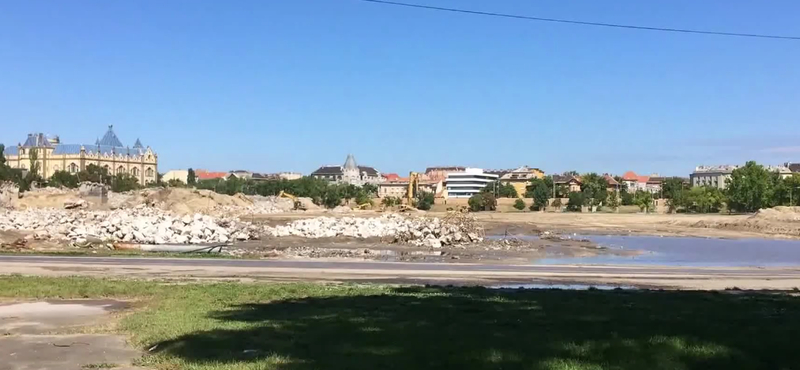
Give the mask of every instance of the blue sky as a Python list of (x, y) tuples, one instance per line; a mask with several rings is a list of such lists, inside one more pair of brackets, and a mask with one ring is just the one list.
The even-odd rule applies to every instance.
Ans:
[[(0, 143), (17, 144), (31, 131), (60, 135), (65, 143), (93, 143), (111, 123), (124, 143), (131, 145), (138, 136), (159, 153), (160, 170), (189, 167), (222, 170), (245, 168), (257, 171), (313, 171), (318, 165), (343, 162), (347, 153), (384, 172), (405, 172), (435, 165), (461, 165), (502, 169), (527, 164), (552, 172), (571, 170), (621, 173), (627, 170), (685, 176), (698, 164), (738, 163), (750, 159), (772, 163), (800, 160), (800, 42), (636, 31), (523, 21), (391, 7), (352, 0), (282, 0), (59, 1), (17, 0), (0, 1)], [(753, 1), (749, 0), (572, 0), (406, 0), (420, 4), (589, 21), (736, 32), (800, 35), (800, 2), (792, 0)]]

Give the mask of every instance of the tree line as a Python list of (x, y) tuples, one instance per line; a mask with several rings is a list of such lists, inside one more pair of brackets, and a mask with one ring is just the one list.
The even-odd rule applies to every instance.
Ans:
[(219, 193), (231, 195), (239, 193), (247, 195), (276, 196), (283, 192), (299, 197), (311, 198), (315, 204), (331, 208), (353, 201), (359, 205), (372, 204), (372, 198), (376, 196), (378, 190), (376, 185), (366, 184), (360, 187), (350, 184), (337, 184), (324, 180), (311, 177), (304, 177), (294, 180), (263, 180), (259, 181), (231, 177), (227, 179), (196, 180), (196, 188), (211, 190)]

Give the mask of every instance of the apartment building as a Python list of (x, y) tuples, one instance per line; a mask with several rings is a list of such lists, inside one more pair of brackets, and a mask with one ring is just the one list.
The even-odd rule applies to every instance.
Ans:
[(452, 172), (447, 174), (445, 182), (445, 193), (447, 198), (468, 198), (478, 193), (488, 184), (499, 179), (499, 175), (486, 173), (482, 169), (476, 168), (465, 168), (463, 172)]

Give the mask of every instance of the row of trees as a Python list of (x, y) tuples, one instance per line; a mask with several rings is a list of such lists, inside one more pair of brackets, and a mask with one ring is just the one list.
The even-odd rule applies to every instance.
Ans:
[(377, 194), (377, 186), (368, 184), (361, 187), (345, 184), (334, 184), (325, 180), (308, 177), (292, 180), (275, 180), (255, 181), (232, 177), (226, 180), (220, 179), (202, 180), (196, 181), (196, 188), (212, 190), (216, 192), (231, 195), (242, 193), (248, 195), (274, 196), (284, 192), (295, 196), (311, 198), (315, 204), (331, 208), (353, 201), (360, 205), (372, 202), (372, 198)]
[(726, 204), (729, 211), (736, 212), (754, 212), (760, 209), (778, 206), (800, 206), (800, 175), (795, 174), (785, 177), (777, 172), (769, 170), (753, 161), (749, 161), (741, 168), (733, 170), (724, 191), (714, 187), (695, 187), (691, 188), (685, 183), (672, 180), (665, 181), (662, 187), (664, 196), (667, 200), (669, 208), (673, 211), (700, 212), (719, 212)]

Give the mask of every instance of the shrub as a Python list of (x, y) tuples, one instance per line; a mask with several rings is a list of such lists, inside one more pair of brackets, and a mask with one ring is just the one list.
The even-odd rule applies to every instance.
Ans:
[(581, 192), (572, 192), (569, 194), (569, 198), (567, 206), (567, 210), (571, 212), (580, 212), (585, 202), (585, 195)]
[(434, 202), (434, 194), (426, 192), (419, 192), (417, 196), (416, 204), (416, 208), (423, 210), (430, 210)]
[(401, 204), (401, 200), (400, 198), (388, 196), (389, 197), (386, 197), (381, 200), (381, 204), (386, 207), (390, 207), (395, 206)]
[(468, 204), (470, 211), (475, 212), (483, 211), (483, 194), (478, 194), (471, 196), (468, 201)]
[(470, 211), (474, 212), (485, 211), (495, 211), (497, 203), (496, 198), (492, 194), (486, 193), (480, 193), (470, 197), (468, 202)]
[(525, 206), (525, 202), (521, 199), (518, 198), (514, 203), (513, 207), (518, 210), (524, 210)]

